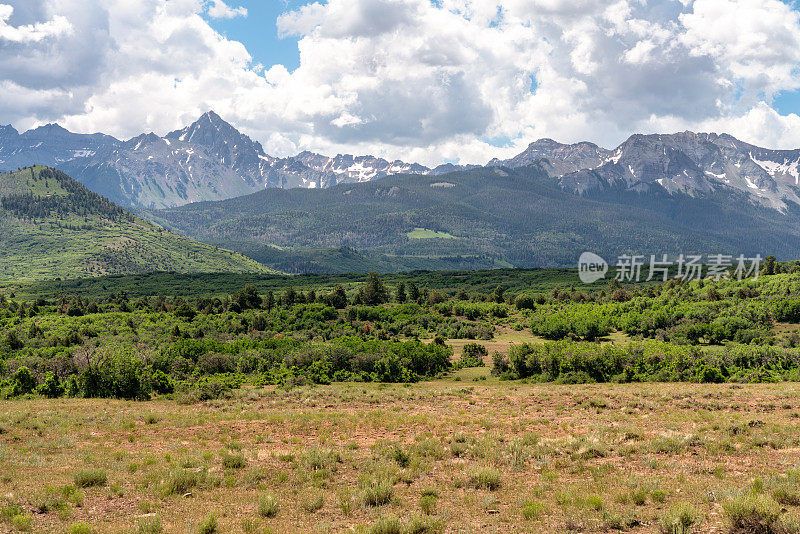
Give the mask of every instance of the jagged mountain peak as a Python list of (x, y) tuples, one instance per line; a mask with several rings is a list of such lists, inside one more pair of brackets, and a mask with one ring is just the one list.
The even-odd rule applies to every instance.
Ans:
[(133, 147), (132, 150), (140, 150), (154, 144), (166, 144), (164, 139), (152, 132), (141, 134), (132, 138), (124, 143), (122, 147), (128, 148)]
[(0, 125), (0, 138), (11, 137), (15, 137), (19, 135), (19, 133), (13, 126), (9, 124), (10, 125)]
[[(633, 134), (621, 144), (597, 167), (579, 169), (559, 175), (559, 182), (565, 189), (583, 193), (591, 189), (620, 188), (641, 192), (664, 189), (671, 194), (703, 195), (719, 189), (733, 189), (746, 193), (754, 203), (785, 211), (788, 202), (800, 204), (800, 199), (795, 188), (800, 180), (800, 150), (786, 151), (764, 149), (743, 142), (727, 134), (703, 133), (685, 131), (671, 134)], [(555, 150), (552, 157), (557, 160), (560, 154)]]
[(57, 123), (48, 123), (28, 131), (31, 132), (36, 132), (59, 133), (72, 133)]
[(224, 120), (217, 114), (213, 110), (209, 110), (188, 126), (182, 129), (168, 133), (165, 137), (171, 140), (177, 140), (190, 143), (197, 143), (210, 146), (220, 143), (236, 143), (243, 141), (249, 144), (254, 144), (250, 138), (241, 133), (229, 123)]

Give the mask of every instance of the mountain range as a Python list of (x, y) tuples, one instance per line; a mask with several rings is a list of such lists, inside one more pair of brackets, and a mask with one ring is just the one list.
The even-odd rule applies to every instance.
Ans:
[(700, 195), (656, 186), (645, 192), (614, 181), (609, 186), (588, 188), (580, 194), (565, 188), (549, 174), (551, 166), (544, 160), (520, 167), (484, 167), (437, 176), (397, 175), (363, 183), (341, 184), (325, 189), (268, 189), (250, 195), (222, 201), (196, 203), (169, 209), (139, 211), (144, 217), (175, 232), (204, 242), (235, 250), (283, 272), (343, 272), (471, 269), (512, 267), (572, 266), (583, 251), (593, 251), (614, 263), (619, 255), (742, 254), (749, 256), (774, 254), (781, 258), (796, 258), (800, 249), (800, 206), (789, 201), (781, 212), (759, 202), (751, 202), (749, 193), (732, 187), (718, 187)]
[(74, 177), (93, 192), (175, 232), (212, 245), (236, 250), (273, 268), (288, 272), (342, 271), (551, 266), (571, 265), (584, 249), (605, 254), (705, 252), (768, 254), (794, 258), (800, 256), (800, 150), (771, 150), (746, 143), (726, 134), (692, 133), (633, 135), (613, 150), (587, 142), (566, 144), (542, 138), (511, 159), (489, 161), (485, 166), (445, 164), (435, 168), (369, 156), (340, 155), (329, 157), (306, 151), (285, 159), (268, 155), (261, 146), (210, 110), (189, 126), (161, 137), (150, 132), (125, 141), (103, 134), (75, 134), (53, 124), (20, 133), (10, 126), (0, 127), (0, 169), (13, 169), (37, 163), (53, 166)]
[(492, 160), (489, 165), (515, 168), (541, 160), (549, 174), (555, 178), (563, 189), (581, 194), (589, 190), (616, 189), (646, 193), (655, 190), (699, 196), (718, 190), (731, 189), (746, 193), (751, 202), (785, 212), (788, 202), (799, 204), (800, 150), (771, 150), (744, 143), (729, 135), (684, 132), (675, 134), (633, 135), (614, 150), (607, 150), (587, 142), (565, 145), (546, 138), (532, 143), (524, 152), (509, 160), (503, 161)]
[[(329, 157), (306, 151), (285, 159), (266, 155), (261, 144), (250, 139), (210, 110), (189, 126), (160, 137), (150, 132), (125, 141), (103, 134), (74, 134), (53, 123), (20, 134), (10, 126), (0, 127), (0, 171), (36, 164), (54, 166), (76, 177), (90, 189), (127, 207), (168, 208), (199, 201), (228, 199), (270, 188), (326, 188), (342, 183), (363, 182), (398, 174), (438, 175), (478, 167), (446, 164), (431, 169), (422, 165), (367, 156), (340, 155)], [(744, 143), (729, 135), (685, 132), (667, 135), (634, 135), (611, 151), (588, 142), (562, 144), (550, 139), (535, 140), (521, 154), (506, 160), (492, 159), (486, 167), (517, 168), (539, 162), (561, 188), (580, 194), (592, 189), (622, 189), (646, 193), (655, 189), (698, 196), (720, 189), (733, 189), (745, 192), (752, 202), (784, 212), (788, 202), (799, 203), (800, 150), (771, 150)]]
[(11, 126), (0, 127), (0, 170), (11, 170), (36, 164), (52, 166), (76, 177), (90, 189), (124, 206), (157, 208), (178, 206), (197, 201), (228, 199), (268, 188), (324, 188), (340, 183), (367, 181), (389, 175), (403, 173), (421, 174), (433, 171), (423, 166), (367, 156), (340, 155), (328, 157), (306, 151), (290, 158), (278, 158), (267, 155), (260, 144), (243, 135), (210, 110), (189, 126), (160, 137), (153, 133), (143, 134), (125, 141), (103, 134), (74, 134), (56, 124), (49, 124), (20, 134)]
[[(439, 175), (478, 167), (449, 164), (429, 168), (422, 165), (367, 156), (340, 155), (329, 157), (306, 151), (285, 159), (266, 154), (260, 144), (241, 133), (211, 110), (190, 125), (161, 137), (149, 132), (125, 141), (103, 134), (74, 134), (53, 123), (20, 134), (11, 126), (0, 127), (0, 171), (36, 164), (53, 166), (71, 174), (92, 190), (124, 206), (152, 208), (173, 207), (199, 201), (228, 199), (270, 188), (326, 188), (342, 183), (363, 182), (399, 174)], [(649, 192), (656, 189), (698, 196), (722, 189), (745, 191), (751, 202), (785, 212), (788, 202), (799, 203), (800, 150), (771, 150), (744, 143), (729, 135), (685, 132), (667, 135), (633, 135), (612, 151), (588, 142), (565, 144), (542, 138), (511, 159), (489, 161), (487, 167), (518, 168), (538, 162), (562, 189), (580, 194), (597, 189)]]

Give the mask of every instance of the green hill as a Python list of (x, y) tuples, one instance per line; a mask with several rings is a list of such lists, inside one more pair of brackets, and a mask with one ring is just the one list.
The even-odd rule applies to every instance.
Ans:
[(274, 272), (253, 260), (233, 252), (197, 242), (165, 230), (133, 215), (106, 199), (92, 192), (62, 172), (47, 167), (35, 166), (8, 173), (0, 173), (0, 280), (34, 280), (139, 273), (152, 271), (261, 273)]
[(590, 250), (612, 261), (621, 254), (744, 254), (748, 256), (774, 254), (781, 258), (796, 258), (800, 249), (800, 230), (797, 225), (800, 208), (791, 202), (785, 213), (752, 204), (744, 193), (722, 190), (700, 197), (662, 192), (637, 193), (621, 188), (575, 194), (561, 189), (539, 164), (514, 169), (484, 168), (438, 176), (399, 175), (359, 184), (342, 184), (326, 189), (270, 189), (230, 200), (190, 204), (179, 208), (149, 211), (143, 215), (181, 234), (238, 251), (265, 264), (287, 272), (403, 271), (416, 269), (453, 270), (510, 267), (575, 266), (581, 252)]

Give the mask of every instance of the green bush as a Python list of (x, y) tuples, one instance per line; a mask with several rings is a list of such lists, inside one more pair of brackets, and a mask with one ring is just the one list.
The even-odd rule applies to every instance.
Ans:
[(230, 453), (224, 450), (221, 454), (221, 459), (223, 467), (227, 469), (241, 469), (247, 466), (247, 462), (243, 454), (239, 453)]
[(31, 514), (15, 514), (11, 519), (11, 523), (13, 527), (17, 530), (26, 532), (31, 530), (33, 520)]
[(399, 518), (393, 515), (390, 515), (379, 518), (369, 529), (369, 534), (403, 534), (403, 525)]
[(148, 516), (140, 517), (137, 522), (138, 526), (138, 534), (160, 534), (163, 532), (163, 528), (160, 517), (156, 515), (150, 515)]
[(322, 492), (316, 492), (308, 495), (301, 501), (300, 505), (301, 509), (309, 513), (313, 513), (323, 508), (324, 506), (324, 496)]
[(215, 513), (211, 512), (206, 515), (200, 523), (198, 527), (198, 534), (213, 534), (217, 532), (218, 524)]
[(92, 529), (90, 524), (83, 522), (73, 523), (67, 530), (67, 534), (92, 534)]
[(477, 343), (466, 343), (463, 348), (461, 356), (454, 366), (456, 369), (460, 369), (470, 367), (484, 367), (484, 358), (489, 354), (485, 346)]
[(13, 382), (13, 394), (16, 396), (31, 393), (33, 392), (37, 385), (36, 381), (28, 367), (22, 366), (16, 370), (12, 378)]
[(768, 496), (747, 492), (723, 503), (723, 509), (731, 525), (731, 530), (735, 532), (761, 532), (769, 534), (784, 532), (780, 521), (781, 511), (780, 505)]
[(56, 398), (62, 396), (64, 393), (64, 387), (61, 383), (56, 375), (52, 372), (48, 372), (43, 383), (38, 386), (37, 392), (49, 398)]
[(473, 488), (480, 489), (495, 490), (499, 488), (501, 483), (501, 473), (496, 469), (487, 467), (475, 469), (470, 475), (470, 483)]
[(699, 513), (693, 506), (687, 503), (678, 503), (672, 509), (662, 516), (660, 523), (660, 530), (662, 534), (689, 534), (692, 530), (699, 520)]
[(101, 469), (83, 469), (76, 473), (73, 478), (75, 486), (83, 488), (97, 486), (104, 486), (107, 482), (107, 476), (105, 471)]
[(273, 494), (266, 494), (259, 497), (258, 506), (258, 512), (261, 517), (271, 518), (276, 516), (279, 510), (279, 501)]
[(532, 500), (528, 500), (522, 503), (522, 515), (525, 520), (535, 520), (540, 518), (546, 511), (546, 506), (542, 503), (538, 501)]
[(364, 506), (380, 506), (389, 503), (392, 499), (394, 488), (391, 480), (386, 476), (378, 476), (362, 481), (361, 487), (361, 501)]
[(171, 472), (164, 482), (160, 492), (165, 496), (174, 495), (183, 495), (187, 493), (192, 489), (200, 485), (204, 479), (204, 474), (200, 472), (192, 471), (185, 469), (179, 469)]

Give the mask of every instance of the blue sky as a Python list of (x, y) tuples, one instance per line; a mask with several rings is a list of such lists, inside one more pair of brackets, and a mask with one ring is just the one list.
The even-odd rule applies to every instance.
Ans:
[(792, 92), (782, 92), (774, 99), (773, 107), (782, 115), (787, 115), (791, 113), (800, 114), (800, 91), (794, 91)]
[(248, 17), (237, 17), (230, 19), (213, 19), (206, 16), (205, 18), (214, 29), (231, 39), (242, 42), (253, 57), (254, 63), (260, 63), (266, 67), (276, 64), (281, 64), (291, 71), (299, 65), (299, 55), (296, 37), (279, 38), (276, 23), (278, 17), (283, 13), (309, 3), (302, 0), (241, 0), (237, 2), (234, 0), (228, 5), (245, 7), (248, 11)]

